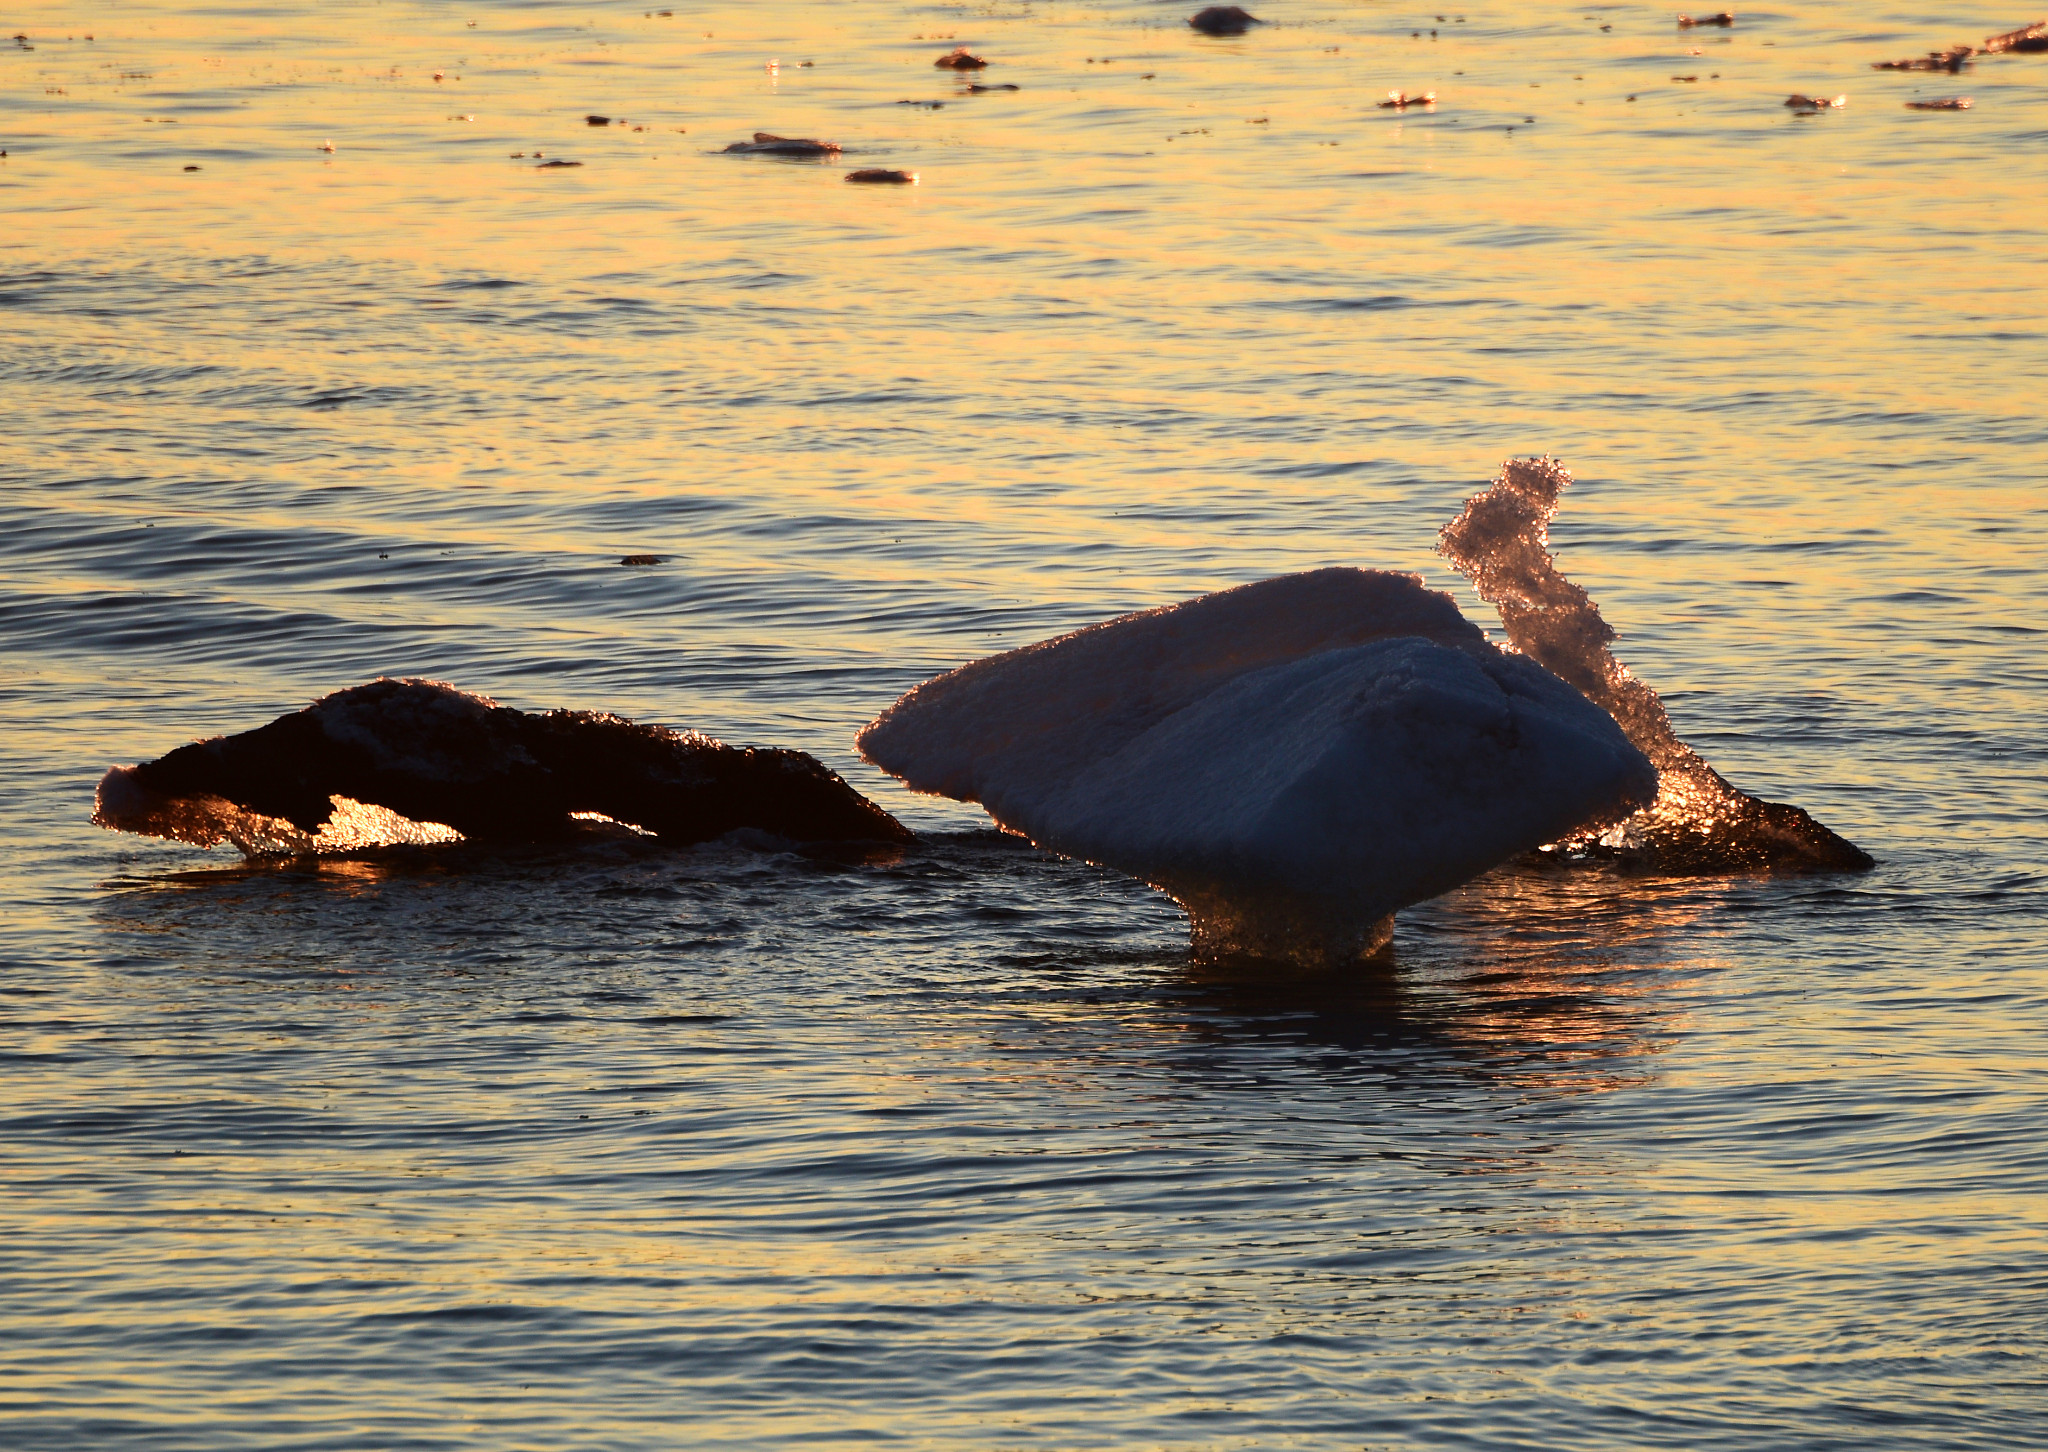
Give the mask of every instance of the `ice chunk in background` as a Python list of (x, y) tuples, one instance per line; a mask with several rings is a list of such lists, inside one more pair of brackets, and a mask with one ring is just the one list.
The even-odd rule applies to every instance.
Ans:
[(596, 712), (525, 713), (430, 680), (383, 679), (335, 693), (255, 730), (194, 743), (138, 766), (113, 768), (100, 783), (94, 820), (102, 826), (210, 846), (227, 839), (252, 855), (353, 850), (368, 846), (460, 840), (539, 841), (573, 836), (604, 820), (687, 845), (747, 828), (796, 841), (909, 841), (911, 833), (813, 758), (792, 749), (732, 747), (696, 733), (680, 733)]
[(1656, 801), (1611, 830), (1559, 845), (1619, 856), (1649, 870), (1684, 873), (1868, 869), (1874, 859), (1796, 807), (1752, 798), (1732, 786), (1677, 736), (1659, 695), (1617, 661), (1607, 647), (1617, 637), (1585, 590), (1559, 573), (1548, 547), (1548, 526), (1572, 477), (1556, 460), (1508, 460), (1490, 489), (1469, 499), (1463, 512), (1440, 534), (1439, 549), (1499, 613), (1514, 647), (1567, 682), (1611, 715), (1660, 772)]
[(863, 754), (917, 789), (981, 802), (998, 822), (1049, 849), (1099, 862), (1157, 885), (1187, 908), (1196, 952), (1317, 964), (1349, 961), (1385, 945), (1393, 914), (1574, 828), (1618, 820), (1654, 796), (1656, 773), (1607, 715), (1533, 663), (1502, 654), (1444, 596), (1406, 575), (1335, 569), (1260, 582), (1121, 619), (965, 666), (911, 691), (860, 735)]

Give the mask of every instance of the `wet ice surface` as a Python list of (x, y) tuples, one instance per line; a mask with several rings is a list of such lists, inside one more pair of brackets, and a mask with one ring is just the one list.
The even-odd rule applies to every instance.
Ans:
[(249, 856), (320, 854), (458, 841), (528, 844), (588, 835), (593, 822), (681, 847), (748, 834), (792, 843), (907, 842), (913, 835), (809, 756), (783, 748), (731, 748), (705, 735), (679, 733), (599, 712), (524, 713), (443, 683), (382, 678), (329, 695), (251, 731), (205, 738), (142, 764), (112, 768), (96, 789), (94, 819), (99, 826), (211, 848), (226, 839)]
[(1658, 772), (1606, 712), (1528, 658), (1503, 652), (1463, 617), (1451, 598), (1402, 573), (1322, 570), (1272, 579), (1131, 615), (971, 663), (908, 692), (855, 738), (862, 755), (915, 789), (982, 804), (996, 823), (1045, 849), (1116, 869), (1165, 891), (1189, 913), (1191, 948), (1206, 961), (1253, 957), (1318, 969), (1354, 962), (1387, 946), (1395, 910), (1438, 895), (1570, 832), (1607, 827), (1656, 799)]
[[(2048, 58), (2004, 56), (1968, 75), (1968, 113), (1904, 111), (1961, 83), (1867, 68), (2038, 17), (1932, 23), (1886, 9), (1754, 17), (1705, 33), (1637, 12), (1293, 10), (1238, 41), (1192, 36), (1185, 11), (911, 13), (866, 4), (657, 14), (576, 9), (22, 13), (1, 96), (0, 779), (5, 788), (0, 1270), (9, 1447), (634, 1447), (901, 1439), (931, 1446), (2013, 1447), (2041, 1420), (2042, 1211), (2043, 426), (2012, 380), (2041, 376), (2040, 189), (2020, 158), (2048, 127)], [(976, 812), (898, 793), (850, 749), (855, 730), (914, 683), (975, 657), (1221, 586), (1331, 564), (1414, 571), (1488, 615), (1430, 553), (1437, 529), (1508, 455), (1549, 450), (1579, 478), (1551, 541), (1691, 744), (1742, 790), (1799, 804), (1880, 859), (1862, 878), (1670, 882), (1506, 871), (1404, 915), (1383, 974), (1259, 987), (1202, 981), (1173, 908), (1138, 885), (982, 833)], [(733, 852), (446, 853), (263, 871), (89, 825), (99, 774), (383, 673), (451, 679), (527, 710), (570, 705), (811, 752), (928, 836), (894, 865)], [(708, 154), (759, 129), (846, 145), (839, 164)], [(959, 43), (1020, 91), (964, 96), (930, 61)], [(867, 164), (917, 169), (917, 189), (844, 187)], [(1434, 113), (1378, 111), (1389, 89), (1438, 91)], [(1852, 98), (1809, 119), (1781, 106), (1792, 91)]]
[(1607, 648), (1616, 636), (1587, 593), (1556, 571), (1547, 533), (1569, 474), (1552, 459), (1510, 460), (1492, 487), (1467, 502), (1465, 510), (1439, 536), (1439, 551), (1472, 580), (1474, 587), (1497, 611), (1512, 648), (1543, 664), (1601, 708), (1656, 767), (1655, 797), (1623, 821), (1588, 821), (1543, 849), (1578, 858), (1612, 852), (1648, 870), (1667, 873), (1861, 871), (1875, 865), (1870, 857), (1795, 805), (1762, 801), (1739, 791), (1678, 737), (1656, 690), (1617, 661)]

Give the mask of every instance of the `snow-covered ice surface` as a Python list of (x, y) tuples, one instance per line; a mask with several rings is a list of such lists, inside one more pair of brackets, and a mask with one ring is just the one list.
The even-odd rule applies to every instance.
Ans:
[(860, 735), (867, 757), (918, 789), (981, 802), (998, 822), (1053, 850), (1108, 865), (1162, 888), (1187, 908), (1197, 953), (1323, 963), (1354, 958), (1386, 944), (1394, 911), (1457, 886), (1509, 857), (1586, 825), (1614, 822), (1655, 796), (1656, 771), (1607, 715), (1535, 663), (1499, 652), (1446, 596), (1403, 574), (1330, 569), (1229, 589), (972, 663), (913, 690)]

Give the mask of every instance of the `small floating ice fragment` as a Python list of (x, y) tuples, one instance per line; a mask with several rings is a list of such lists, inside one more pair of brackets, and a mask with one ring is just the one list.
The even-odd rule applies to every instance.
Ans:
[(1960, 44), (1910, 60), (1872, 63), (1875, 69), (1913, 71), (1946, 71), (1957, 74), (1978, 55), (2048, 52), (2048, 19), (1986, 38), (1979, 46)]
[(850, 183), (877, 184), (915, 184), (918, 180), (917, 173), (893, 168), (866, 168), (847, 173), (845, 180)]
[(1267, 23), (1237, 6), (1210, 6), (1199, 11), (1187, 20), (1190, 27), (1204, 34), (1217, 37), (1241, 36), (1253, 25)]
[(1993, 54), (2010, 52), (2025, 53), (2048, 52), (2048, 19), (1986, 38), (1981, 47), (1982, 51)]
[(807, 157), (819, 157), (839, 154), (841, 148), (837, 143), (806, 138), (790, 138), (764, 132), (755, 132), (751, 142), (734, 142), (723, 148), (724, 153), (773, 155)]
[(935, 67), (960, 71), (985, 69), (989, 63), (986, 59), (972, 54), (963, 46), (959, 46), (953, 51), (936, 59), (934, 63)]
[(1960, 45), (1909, 60), (1871, 63), (1873, 69), (1908, 71), (1945, 71), (1952, 74), (1959, 73), (1977, 52), (1973, 46)]

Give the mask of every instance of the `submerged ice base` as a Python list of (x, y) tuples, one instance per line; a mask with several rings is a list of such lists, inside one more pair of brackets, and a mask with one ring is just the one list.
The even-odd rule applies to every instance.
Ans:
[(1656, 773), (1607, 715), (1533, 662), (1500, 652), (1442, 595), (1410, 575), (1333, 569), (1260, 582), (1131, 616), (965, 666), (912, 690), (859, 736), (863, 754), (916, 789), (981, 802), (999, 823), (1052, 850), (1104, 864), (1161, 887), (1188, 910), (1196, 952), (1317, 964), (1354, 960), (1385, 945), (1396, 909), (1436, 895), (1519, 853), (1587, 824), (1613, 823), (1653, 798)]
[(695, 733), (680, 733), (594, 712), (524, 713), (435, 681), (383, 679), (333, 694), (255, 730), (193, 743), (148, 763), (109, 770), (98, 789), (94, 821), (105, 827), (210, 846), (229, 840), (250, 855), (333, 852), (397, 843), (424, 844), (469, 839), (528, 842), (572, 837), (606, 823), (686, 845), (747, 828), (794, 841), (907, 841), (909, 831), (806, 753), (778, 748), (735, 748)]

